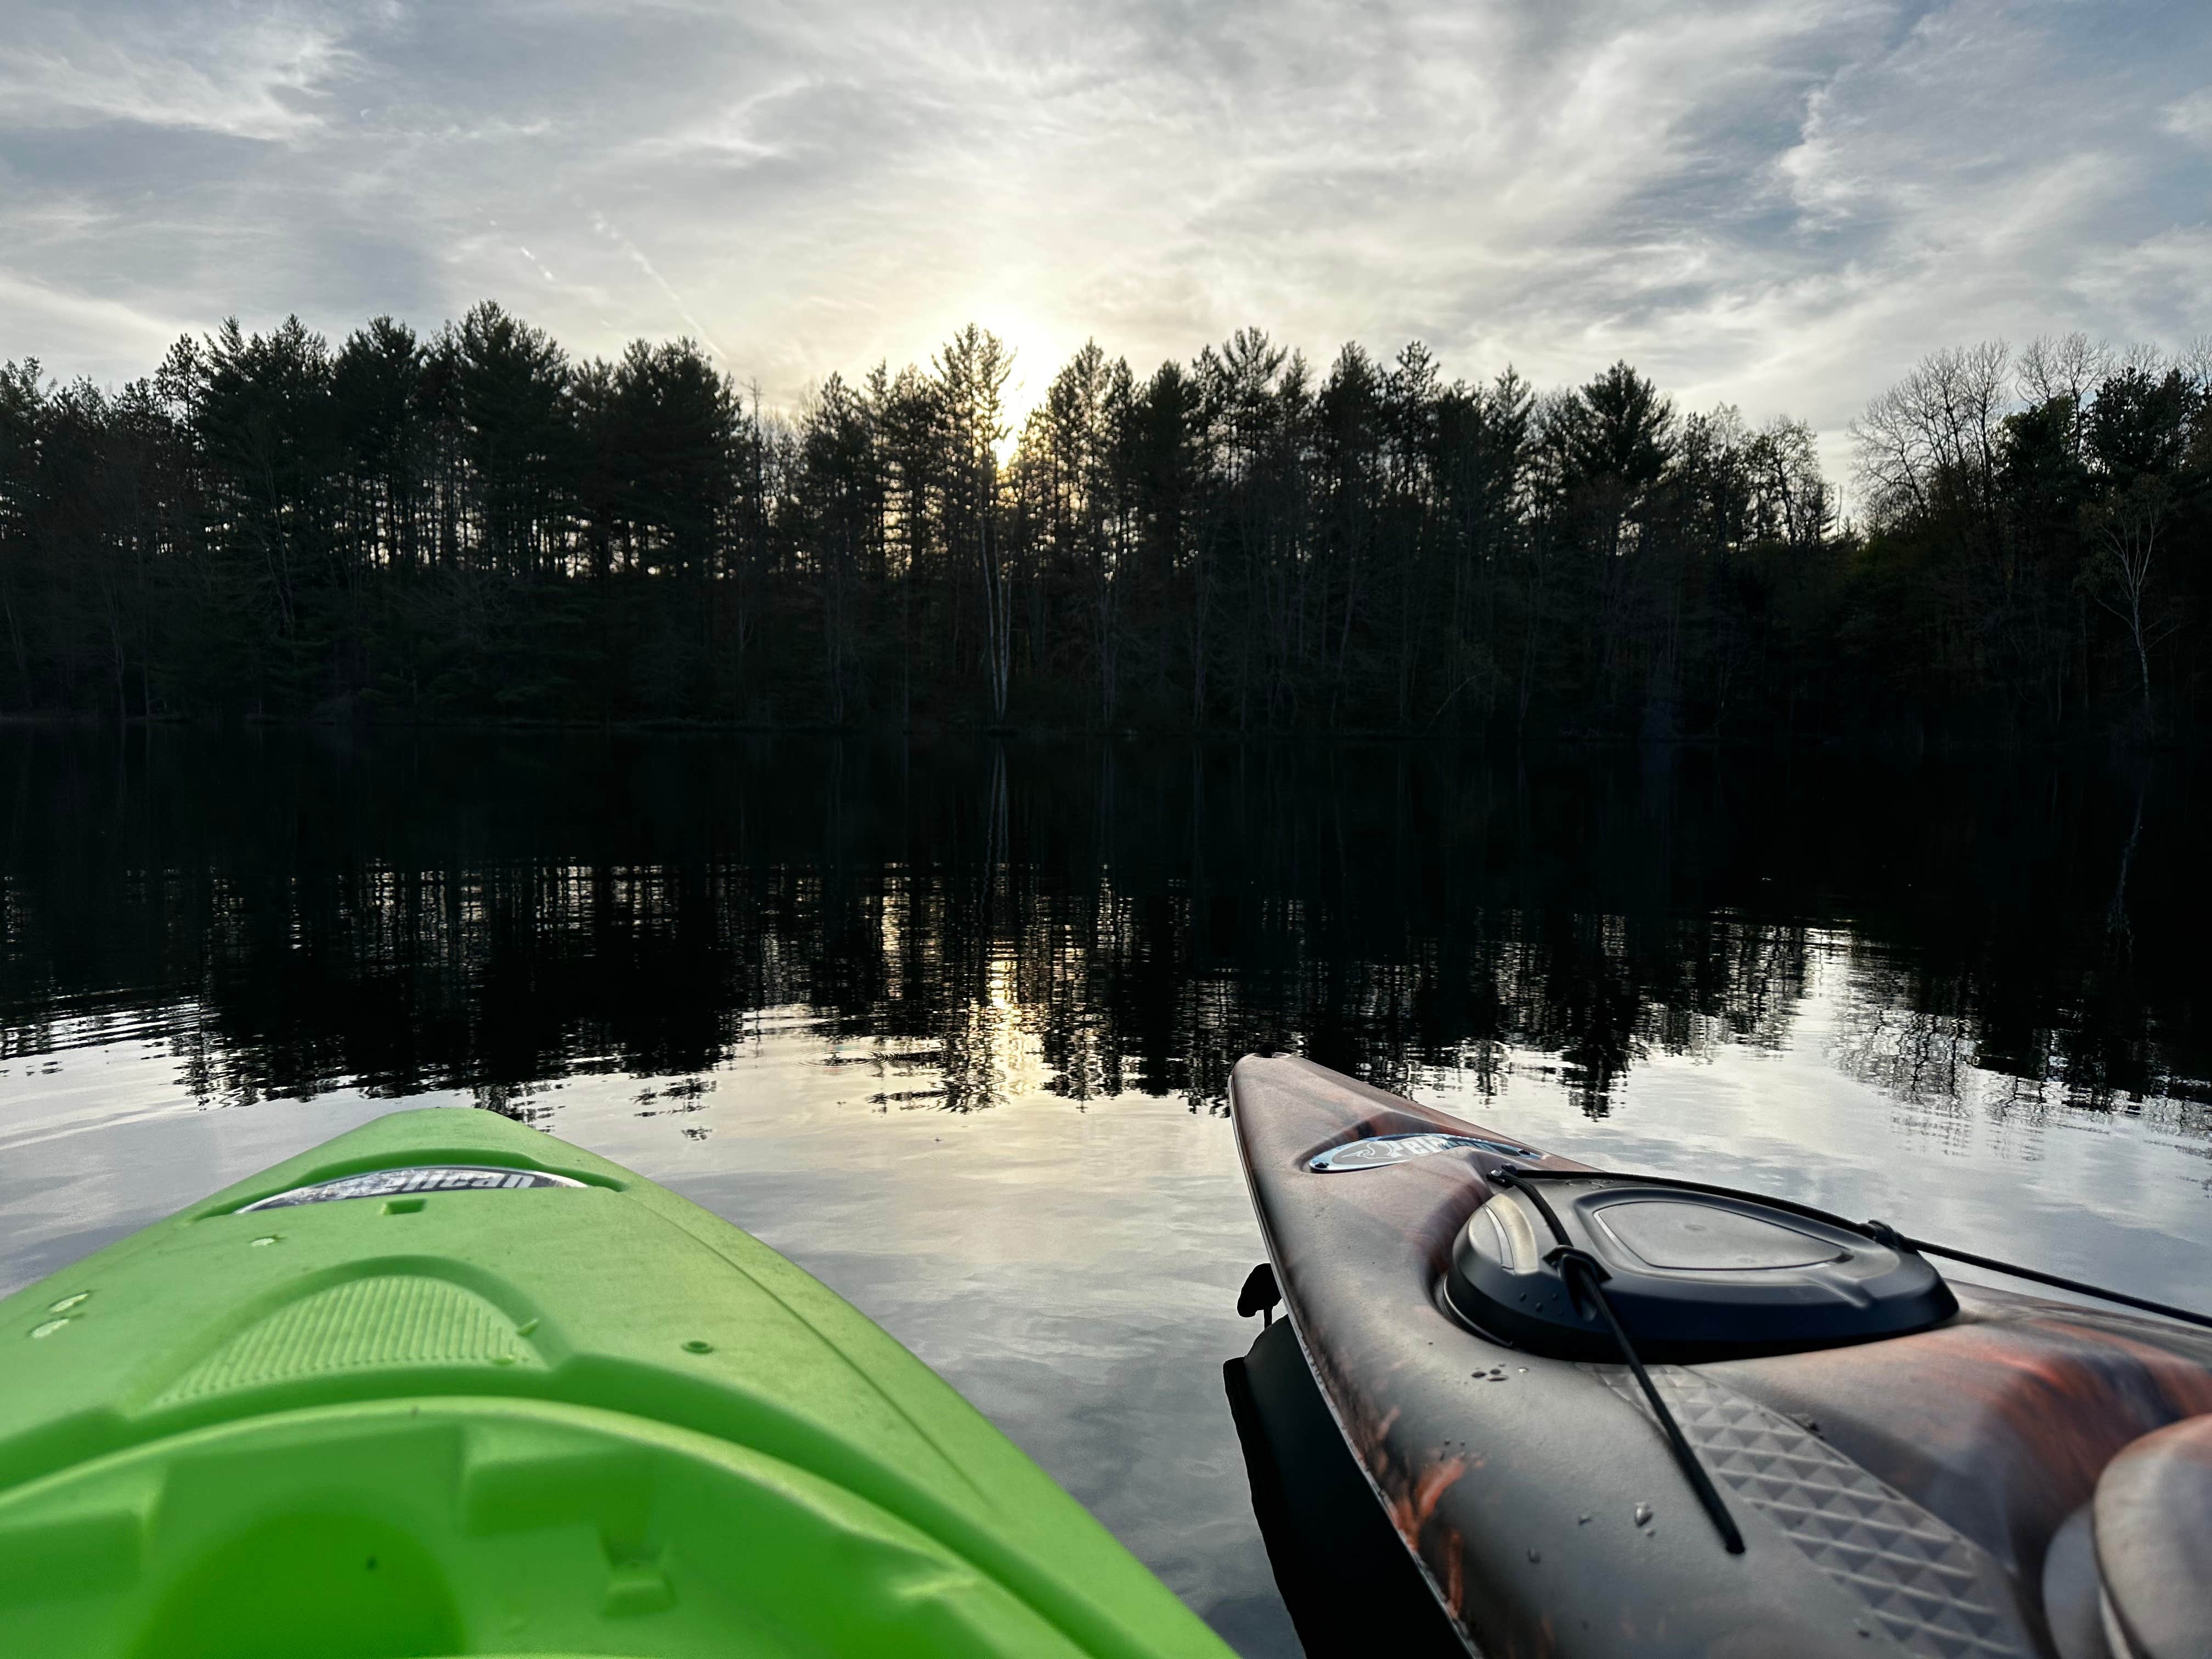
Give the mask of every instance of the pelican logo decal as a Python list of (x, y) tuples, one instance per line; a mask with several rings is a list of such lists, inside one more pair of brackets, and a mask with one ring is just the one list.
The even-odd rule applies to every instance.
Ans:
[(1451, 1152), (1471, 1148), (1492, 1154), (1522, 1158), (1536, 1156), (1528, 1149), (1505, 1142), (1478, 1137), (1434, 1133), (1416, 1133), (1362, 1139), (1334, 1147), (1311, 1158), (1307, 1167), (1314, 1172), (1334, 1173), (1378, 1168)]
[(361, 1198), (383, 1198), (447, 1192), (582, 1187), (585, 1183), (567, 1176), (540, 1170), (491, 1166), (436, 1165), (393, 1168), (332, 1179), (273, 1195), (243, 1207), (238, 1214)]

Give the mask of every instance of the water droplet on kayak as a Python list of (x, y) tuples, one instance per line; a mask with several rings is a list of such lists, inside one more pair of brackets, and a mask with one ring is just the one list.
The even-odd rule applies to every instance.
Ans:
[(272, 1245), (279, 1241), (277, 1236), (262, 1236), (251, 1240), (251, 1244), (254, 1247), (264, 1247)]
[(1590, 1514), (1583, 1513), (1577, 1516), (1577, 1525), (1587, 1525), (1591, 1519)]
[(517, 1334), (526, 1338), (533, 1334), (540, 1322), (538, 1318), (533, 1317), (517, 1326)]
[(91, 1292), (86, 1291), (66, 1296), (51, 1304), (48, 1311), (54, 1313), (64, 1313), (87, 1300)]
[(712, 1351), (712, 1344), (704, 1340), (695, 1339), (685, 1342), (683, 1346), (686, 1352), (696, 1354), (704, 1354)]
[(1649, 1504), (1640, 1503), (1635, 1506), (1633, 1515), (1635, 1522), (1638, 1527), (1646, 1526), (1652, 1521), (1653, 1510)]
[(512, 1366), (515, 1362), (515, 1357), (510, 1353), (501, 1353), (494, 1357), (493, 1364), (497, 1366)]
[(34, 1340), (44, 1339), (60, 1330), (70, 1322), (67, 1317), (50, 1320), (33, 1328), (28, 1334)]
[(1527, 1552), (1527, 1556), (1529, 1562), (1533, 1564), (1540, 1562), (1541, 1558), (1540, 1550), (1531, 1547)]

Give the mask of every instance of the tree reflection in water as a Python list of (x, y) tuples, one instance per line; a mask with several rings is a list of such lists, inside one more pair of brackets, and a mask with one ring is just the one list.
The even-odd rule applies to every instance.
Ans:
[(1939, 1111), (2156, 1109), (2202, 1126), (2212, 1049), (2199, 954), (2209, 906), (2188, 772), (2051, 762), (1899, 763), (1684, 750), (1504, 756), (1391, 747), (675, 737), (93, 733), (17, 729), (0, 741), (9, 813), (1, 994), (11, 1054), (146, 1035), (172, 1046), (191, 1091), (211, 1103), (313, 1094), (343, 1083), (394, 1096), (451, 1087), (526, 1116), (542, 1087), (579, 1071), (695, 1077), (772, 1030), (805, 1029), (881, 1109), (972, 1110), (1046, 1091), (1087, 1105), (1136, 1090), (1221, 1110), (1229, 1066), (1248, 1050), (1289, 1047), (1395, 1089), (1443, 1067), (1492, 1092), (1519, 1067), (1556, 1067), (1594, 1115), (1646, 1055), (1790, 1043), (1817, 980), (1834, 998), (1831, 1063), (1905, 1102)]

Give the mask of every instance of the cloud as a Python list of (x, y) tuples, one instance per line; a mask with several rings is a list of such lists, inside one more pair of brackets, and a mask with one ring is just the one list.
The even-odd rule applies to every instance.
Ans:
[[(2098, 250), (2081, 263), (2069, 280), (2081, 308), (2112, 319), (2109, 331), (2123, 341), (2161, 341), (2172, 349), (2212, 331), (2212, 225), (2171, 228), (2129, 245)], [(2194, 332), (2174, 326), (2176, 318), (2196, 319)]]
[[(629, 336), (697, 335), (787, 405), (830, 372), (919, 359), (970, 318), (1012, 338), (1029, 398), (1086, 337), (1146, 368), (1255, 323), (1323, 358), (1349, 337), (1384, 353), (1418, 336), (1470, 378), (1504, 367), (1565, 383), (1626, 356), (1687, 404), (1804, 415), (1830, 434), (1923, 351), (1954, 341), (2070, 328), (2180, 340), (2208, 328), (2197, 258), (2212, 189), (2206, 45), (2180, 7), (2110, 27), (2095, 8), (1978, 0), (1377, 1), (1354, 10), (1315, 0), (1036, 0), (945, 9), (878, 0), (726, 8), (571, 0), (253, 12), (209, 0), (100, 0), (97, 13), (40, 2), (0, 54), (0, 264), (39, 291), (208, 326), (229, 312), (264, 326), (294, 311), (333, 331), (386, 309), (431, 325), (487, 295), (510, 301), (580, 354), (617, 352)], [(10, 299), (0, 290), (0, 345), (116, 379), (149, 368), (139, 333)]]
[(337, 27), (313, 17), (278, 12), (220, 22), (187, 9), (149, 5), (117, 16), (92, 8), (63, 9), (34, 6), (0, 40), (0, 109), (9, 127), (70, 127), (120, 121), (274, 142), (299, 139), (320, 125), (317, 94), (348, 60)]
[(2202, 143), (2212, 143), (2212, 90), (2202, 90), (2165, 106), (2161, 112), (2163, 126), (2168, 133)]
[(67, 350), (56, 355), (39, 349), (41, 338), (65, 346), (71, 341), (95, 336), (131, 354), (135, 376), (152, 373), (168, 347), (185, 331), (179, 321), (149, 314), (122, 301), (54, 289), (0, 270), (0, 316), (8, 319), (8, 334), (0, 337), (0, 358), (37, 357), (56, 377), (72, 378), (82, 371), (81, 363), (70, 362)]

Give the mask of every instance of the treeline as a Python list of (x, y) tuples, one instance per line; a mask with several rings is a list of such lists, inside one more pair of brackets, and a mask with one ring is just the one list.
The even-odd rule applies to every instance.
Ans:
[(1064, 366), (1016, 434), (1006, 409), (1012, 354), (971, 325), (927, 364), (830, 380), (794, 415), (765, 410), (694, 343), (633, 344), (617, 362), (572, 360), (550, 337), (487, 301), (429, 338), (382, 317), (333, 346), (301, 325), (179, 341), (155, 376), (114, 392), (48, 382), (35, 361), (0, 367), (0, 710), (143, 716), (708, 720), (766, 726), (1322, 731), (1528, 737), (2020, 738), (2194, 734), (2204, 716), (2212, 393), (2203, 366), (2107, 354), (2081, 338), (1936, 354), (1857, 423), (1863, 522), (1845, 525), (1803, 422), (1683, 412), (1626, 363), (1575, 389), (1541, 393), (1510, 370), (1486, 383), (1449, 381), (1419, 343), (1385, 363), (1346, 345), (1325, 372), (1253, 331), (1144, 377), (1090, 344)]

